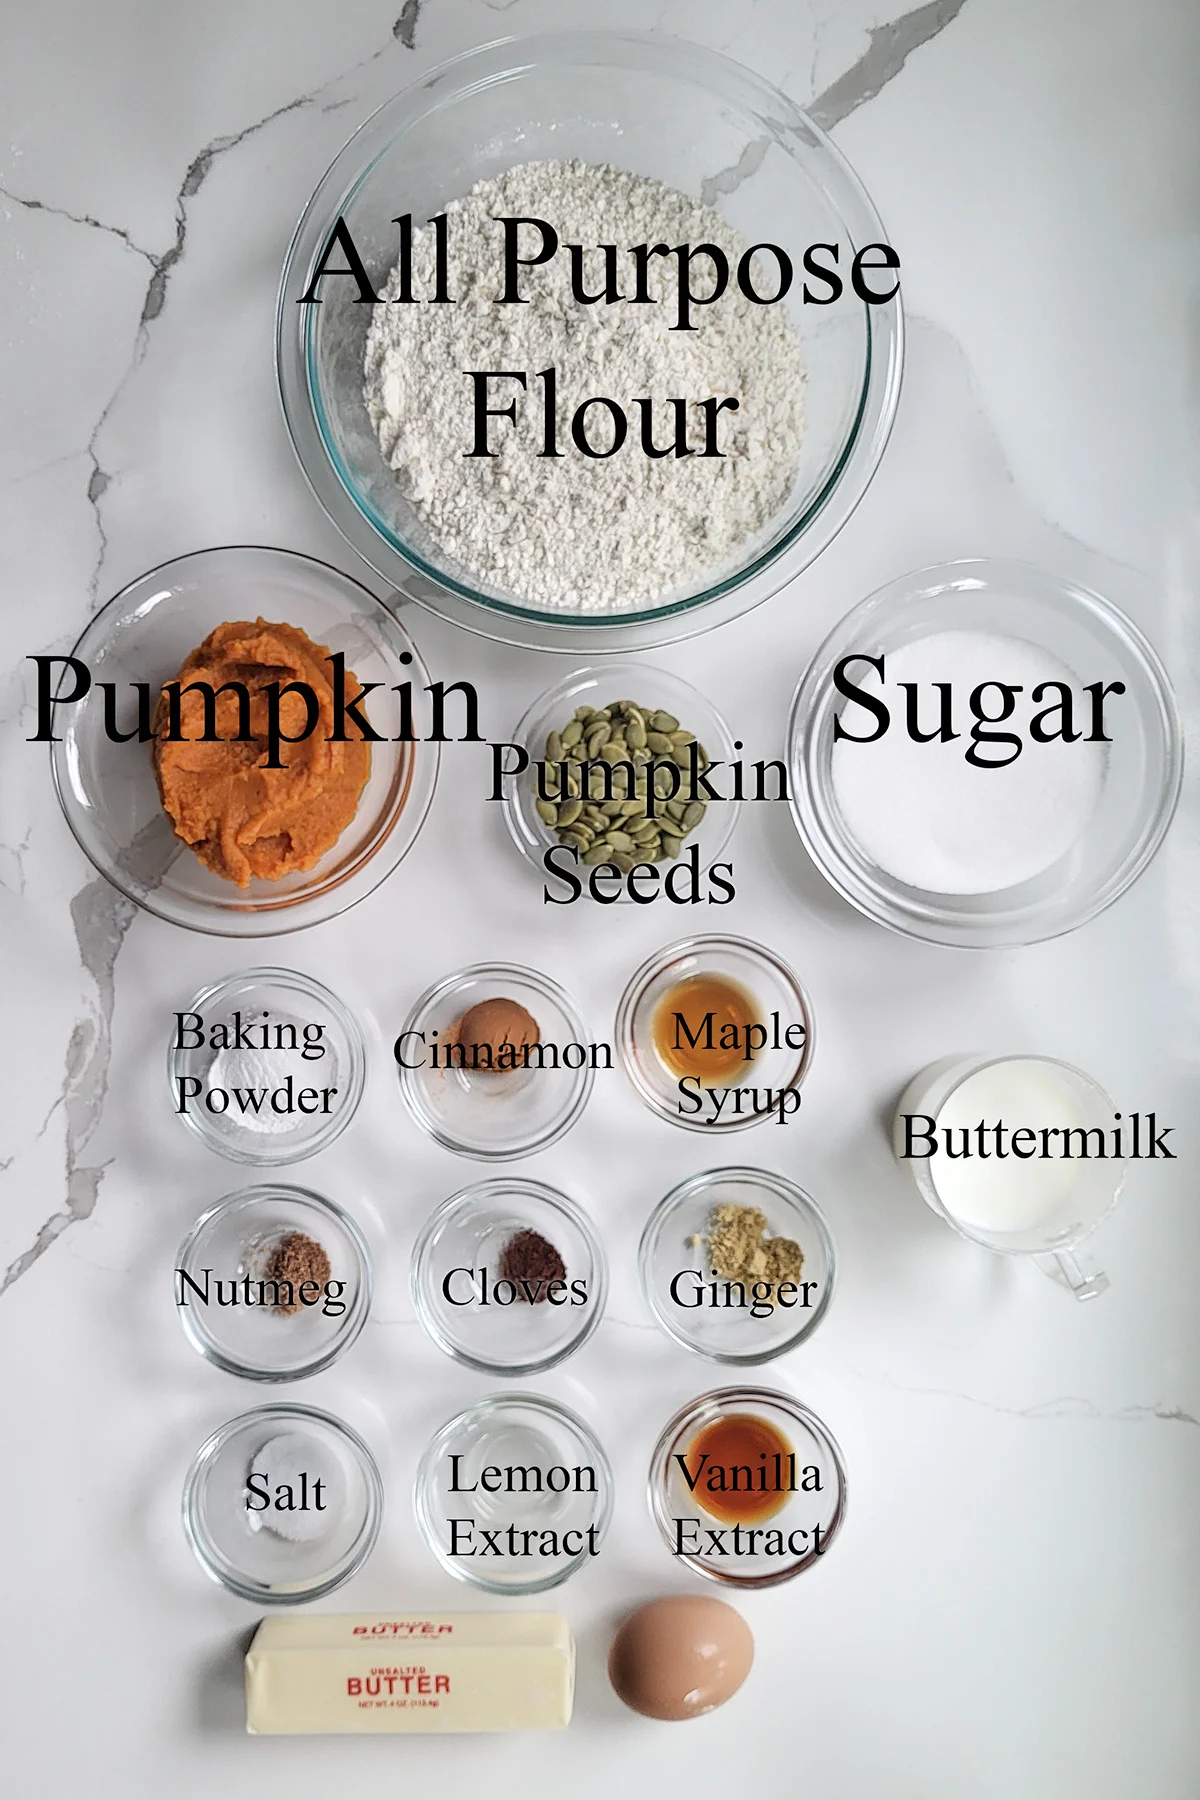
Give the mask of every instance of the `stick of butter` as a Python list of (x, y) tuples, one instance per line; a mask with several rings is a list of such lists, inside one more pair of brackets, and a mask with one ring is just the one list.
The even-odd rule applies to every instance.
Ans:
[(296, 1734), (505, 1731), (559, 1729), (569, 1723), (573, 1707), (575, 1652), (567, 1621), (556, 1613), (493, 1613), (272, 1616), (260, 1623), (245, 1660), (247, 1730), (256, 1734)]

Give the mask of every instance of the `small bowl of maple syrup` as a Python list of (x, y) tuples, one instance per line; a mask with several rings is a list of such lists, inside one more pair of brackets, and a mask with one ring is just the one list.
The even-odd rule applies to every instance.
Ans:
[(814, 1566), (827, 1551), (844, 1521), (847, 1488), (844, 1464), (838, 1445), (822, 1421), (803, 1404), (781, 1390), (731, 1386), (698, 1397), (673, 1417), (661, 1433), (651, 1461), (648, 1494), (652, 1515), (671, 1554), (702, 1576), (734, 1587), (759, 1588), (777, 1585)]
[(662, 1118), (685, 1128), (710, 1132), (743, 1129), (768, 1119), (787, 1120), (800, 1109), (800, 1087), (810, 1068), (813, 1051), (813, 1018), (810, 998), (792, 969), (771, 951), (751, 941), (730, 936), (706, 935), (685, 939), (664, 948), (639, 968), (625, 989), (616, 1016), (616, 1037), (622, 1064), (643, 1102)]

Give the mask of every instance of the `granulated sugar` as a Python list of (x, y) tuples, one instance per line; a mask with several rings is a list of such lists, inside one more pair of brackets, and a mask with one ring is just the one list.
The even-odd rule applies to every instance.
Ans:
[[(720, 299), (695, 309), (696, 330), (671, 330), (677, 319), (677, 261), (667, 256), (649, 259), (647, 288), (656, 304), (580, 303), (573, 294), (567, 244), (583, 244), (586, 292), (605, 289), (605, 257), (595, 246), (616, 244), (619, 291), (635, 292), (634, 245), (715, 244), (735, 268), (749, 245), (714, 210), (656, 181), (610, 167), (567, 162), (516, 166), (447, 208), (449, 304), (387, 304), (401, 290), (395, 270), (374, 313), (365, 351), (365, 399), (385, 457), (436, 543), (476, 581), (541, 608), (599, 612), (639, 608), (676, 590), (695, 591), (739, 563), (784, 506), (795, 482), (803, 425), (803, 374), (800, 341), (785, 304), (755, 305), (731, 282)], [(503, 288), (503, 217), (536, 217), (554, 225), (563, 248), (550, 262), (521, 271), (522, 304), (495, 304)], [(674, 443), (673, 397), (687, 399), (688, 445), (704, 448), (703, 399), (736, 397), (739, 410), (716, 415), (718, 456), (650, 457), (641, 449), (639, 396), (652, 400), (655, 445)], [(610, 458), (595, 461), (573, 447), (569, 428), (577, 407), (598, 394), (618, 402), (629, 418), (629, 438)], [(491, 406), (516, 405), (516, 421), (490, 420), (491, 458), (473, 458), (473, 370), (520, 370), (529, 377), (525, 392), (513, 381), (491, 383)], [(413, 294), (420, 299), (433, 293), (434, 233), (428, 226), (413, 233)], [(543, 385), (535, 375), (548, 367), (556, 369), (559, 459), (543, 457)], [(603, 409), (592, 408), (588, 431), (597, 449), (612, 445), (614, 428)], [(764, 294), (777, 291), (779, 271), (769, 257), (759, 277)], [(701, 258), (691, 268), (693, 290), (709, 278), (711, 265)], [(522, 255), (539, 248), (539, 234), (524, 226)]]
[[(1105, 767), (1101, 745), (1090, 741), (1030, 743), (1004, 766), (975, 767), (964, 755), (964, 719), (958, 719), (959, 737), (916, 743), (894, 721), (886, 736), (873, 743), (834, 742), (831, 767), (834, 795), (846, 827), (867, 857), (903, 883), (928, 892), (952, 895), (993, 894), (1034, 878), (1063, 857), (1082, 835), (1102, 790)], [(988, 729), (1027, 733), (1029, 715), (1038, 710), (1032, 694), (1044, 683), (1073, 683), (1072, 673), (1043, 650), (1027, 643), (982, 632), (937, 632), (886, 653), (886, 695), (897, 718), (902, 715), (901, 684), (915, 684), (933, 721), (939, 716), (935, 684), (948, 684), (961, 706), (979, 683), (1014, 683), (1020, 701), (1011, 718)]]

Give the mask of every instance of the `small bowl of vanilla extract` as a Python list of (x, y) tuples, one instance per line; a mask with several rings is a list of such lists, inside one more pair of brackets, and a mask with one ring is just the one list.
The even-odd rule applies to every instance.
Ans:
[(713, 1132), (743, 1129), (770, 1119), (786, 1122), (800, 1111), (800, 1088), (811, 1066), (814, 1036), (812, 1007), (808, 994), (792, 969), (776, 953), (751, 941), (730, 936), (702, 935), (675, 942), (657, 953), (636, 971), (623, 993), (616, 1016), (616, 1037), (622, 1065), (643, 1102), (659, 1116), (683, 1128)]
[(837, 1442), (819, 1417), (791, 1395), (778, 1390), (746, 1386), (724, 1388), (701, 1395), (679, 1411), (663, 1429), (651, 1459), (647, 1491), (652, 1514), (670, 1553), (698, 1574), (732, 1587), (760, 1588), (778, 1585), (819, 1565), (844, 1522), (847, 1492), (845, 1465)]

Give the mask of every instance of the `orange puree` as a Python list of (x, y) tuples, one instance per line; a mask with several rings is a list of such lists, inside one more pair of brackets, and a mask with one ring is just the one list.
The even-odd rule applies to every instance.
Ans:
[[(336, 716), (329, 651), (294, 626), (260, 620), (222, 623), (186, 658), (177, 678), (182, 688), (201, 682), (215, 691), (230, 682), (240, 683), (249, 694), (249, 737), (239, 742), (241, 699), (235, 690), (215, 696), (215, 740), (204, 742), (206, 697), (202, 692), (182, 693), (179, 704), (180, 742), (170, 741), (168, 699), (164, 691), (156, 712), (154, 762), (162, 802), (177, 834), (212, 871), (244, 888), (255, 878), (273, 880), (312, 868), (335, 843), (353, 818), (370, 770), (371, 749), (350, 717), (345, 720), (346, 742), (330, 741)], [(267, 687), (301, 682), (312, 693), (320, 713), (310, 734), (303, 736), (310, 712), (304, 693), (279, 693), (278, 735), (302, 741), (280, 743), (276, 758), (286, 766), (271, 769)], [(357, 679), (346, 670), (344, 699), (348, 705), (362, 691)]]

